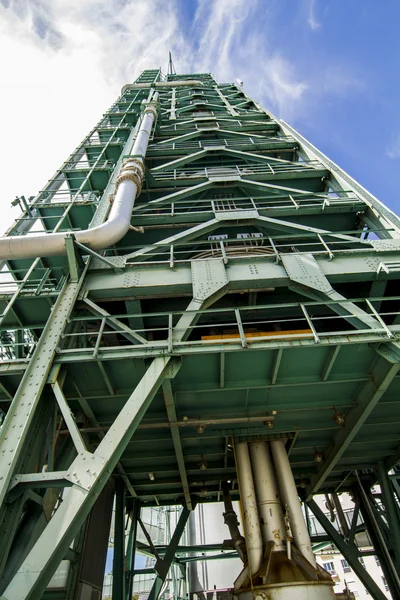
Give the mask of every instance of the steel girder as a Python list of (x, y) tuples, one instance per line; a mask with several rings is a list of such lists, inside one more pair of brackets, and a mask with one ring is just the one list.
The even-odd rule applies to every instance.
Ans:
[[(67, 416), (67, 422), (73, 433), (79, 452), (77, 458), (72, 462), (66, 475), (72, 484), (68, 494), (12, 580), (4, 592), (6, 600), (34, 599), (44, 592), (53, 573), (87, 516), (96, 499), (119, 460), (158, 388), (170, 371), (171, 356), (154, 359), (123, 409), (95, 451), (91, 453), (86, 450), (75, 424)], [(172, 339), (177, 342), (186, 338), (198, 317), (198, 311), (224, 293), (226, 281), (217, 282), (210, 279), (207, 286), (201, 285), (194, 289), (194, 298), (171, 333)], [(57, 384), (55, 388), (58, 400), (63, 402), (63, 397)], [(46, 381), (48, 372), (44, 372), (42, 386)], [(69, 314), (61, 304), (61, 312)], [(50, 473), (46, 482), (51, 486)], [(53, 478), (59, 478), (59, 473), (53, 473)], [(123, 595), (123, 591), (118, 588), (117, 592)], [(53, 315), (59, 312), (54, 308)]]
[(313, 499), (309, 499), (306, 503), (320, 524), (327, 533), (330, 539), (347, 561), (357, 576), (369, 592), (374, 600), (385, 600), (386, 596), (377, 585), (374, 580), (360, 562), (359, 559), (362, 555), (354, 543), (354, 539), (345, 541), (318, 505)]
[[(321, 348), (324, 359), (319, 371), (322, 386), (348, 380), (341, 372), (336, 381), (331, 377), (350, 344), (374, 344), (379, 352), (372, 367), (358, 376), (360, 386), (343, 427), (338, 428), (320, 470), (312, 470), (311, 489), (319, 489), (335, 468), (398, 373), (398, 326), (377, 305), (398, 276), (395, 265), (400, 263), (399, 222), (392, 213), (284, 123), (272, 118), (237, 87), (219, 86), (210, 77), (199, 75), (204, 84), (200, 100), (198, 90), (160, 88), (159, 118), (147, 159), (146, 185), (133, 212), (132, 225), (145, 227), (143, 244), (132, 231), (112, 250), (99, 255), (68, 239), (70, 283), (64, 286), (66, 262), (56, 258), (27, 265), (21, 260), (8, 263), (19, 289), (4, 295), (3, 327), (18, 323), (12, 346), (16, 362), (4, 365), (0, 372), (14, 377), (18, 369), (26, 371), (0, 435), (0, 448), (5, 456), (16, 455), (0, 469), (0, 492), (16, 504), (33, 489), (70, 486), (69, 492), (43, 532), (30, 537), (31, 550), (6, 590), (7, 600), (38, 597), (84, 519), (115, 465), (132, 498), (138, 496), (129, 471), (118, 462), (160, 384), (163, 391), (163, 427), (169, 428), (177, 466), (177, 482), (170, 480), (170, 488), (183, 491), (186, 512), (192, 507), (193, 493), (185, 448), (188, 438), (180, 420), (182, 395), (170, 380), (181, 373), (181, 356), (202, 358), (217, 352), (219, 389), (229, 393), (233, 389), (228, 372), (232, 356), (259, 350), (268, 361), (268, 390), (296, 384), (284, 380), (286, 350)], [(108, 161), (120, 165), (136, 134), (135, 122), (143, 99), (150, 100), (152, 84), (160, 77), (159, 71), (145, 72), (138, 81), (150, 87), (141, 91), (128, 88), (54, 178), (22, 218), (30, 219), (29, 210), (37, 210), (47, 232), (86, 227), (83, 210), (97, 208), (91, 225), (104, 222), (118, 171)], [(350, 331), (317, 332), (311, 312), (316, 303), (298, 303), (311, 332), (302, 336), (248, 338), (243, 306), (234, 300), (240, 292), (251, 307), (260, 305), (257, 294), (267, 290), (285, 293), (296, 284), (295, 294), (315, 287), (293, 277), (294, 261), (301, 271), (305, 261), (316, 263), (326, 288), (318, 297), (327, 312), (335, 312), (350, 322)], [(144, 366), (142, 377), (112, 425), (102, 428), (96, 410), (77, 386), (79, 405), (63, 387), (66, 365), (93, 362), (113, 402), (120, 397), (111, 368), (123, 357)], [(56, 466), (38, 474), (29, 463), (18, 471), (27, 449), (46, 383), (50, 383), (69, 435), (70, 449), (78, 453), (69, 465)], [(233, 310), (239, 339), (206, 344), (202, 339), (188, 340), (188, 334), (205, 313), (203, 308), (227, 292), (226, 305)], [(226, 252), (235, 237), (218, 245), (219, 254), (201, 263), (192, 251), (199, 252), (210, 246), (209, 234), (256, 232), (269, 242), (270, 254), (235, 257)], [(165, 339), (147, 339), (146, 323), (152, 312), (151, 302), (161, 298), (167, 301), (184, 296), (193, 299), (185, 311), (170, 302)], [(372, 283), (370, 303), (364, 311), (349, 296), (332, 292), (332, 286), (347, 286), (353, 282)], [(90, 324), (101, 322), (94, 348), (73, 348), (70, 325), (78, 332), (81, 323)], [(23, 355), (24, 330), (42, 331), (52, 303), (62, 288), (31, 360)], [(36, 322), (27, 319), (27, 304), (34, 306), (33, 294), (47, 305)], [(90, 427), (95, 429), (101, 443), (92, 453), (87, 442)], [(116, 346), (102, 345), (105, 330), (124, 342)], [(88, 272), (78, 282), (81, 257), (91, 256)], [(128, 313), (114, 314), (111, 301), (118, 300), (126, 305)], [(132, 582), (131, 573), (115, 592), (122, 598)], [(394, 514), (381, 465), (380, 472), (392, 521)], [(365, 225), (378, 230), (379, 241), (368, 241)], [(69, 205), (60, 191), (66, 182), (74, 199)], [(297, 437), (294, 442), (294, 454), (311, 442)], [(258, 386), (243, 375), (241, 384), (249, 390)], [(332, 428), (315, 416), (316, 430)], [(82, 410), (87, 431), (82, 433), (82, 422), (74, 420)], [(247, 205), (234, 204), (239, 196), (246, 196)], [(225, 314), (222, 309), (215, 319), (224, 324)], [(295, 424), (288, 422), (284, 429), (289, 436)], [(57, 285), (46, 287), (56, 272)], [(5, 398), (13, 395), (2, 381)], [(79, 321), (78, 310), (90, 312)], [(239, 422), (232, 421), (232, 430), (239, 431)], [(299, 398), (304, 381), (298, 378)], [(304, 410), (312, 407), (303, 396)], [(169, 255), (161, 264), (159, 252)], [(132, 547), (128, 559), (133, 570)], [(190, 257), (181, 261), (182, 251)], [(21, 232), (22, 220), (14, 232)], [(225, 463), (225, 475), (231, 472)]]
[(190, 515), (191, 511), (185, 507), (182, 510), (173, 535), (167, 548), (163, 558), (158, 558), (155, 565), (156, 577), (149, 595), (149, 600), (157, 600), (161, 591), (174, 557), (181, 537)]

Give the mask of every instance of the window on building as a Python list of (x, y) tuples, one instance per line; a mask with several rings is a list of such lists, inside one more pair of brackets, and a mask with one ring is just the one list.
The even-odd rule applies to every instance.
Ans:
[(346, 573), (351, 572), (351, 568), (346, 559), (341, 559), (341, 564), (344, 572)]
[(386, 578), (382, 576), (382, 579), (384, 587), (386, 591), (389, 591), (389, 586), (388, 586)]
[(323, 563), (323, 566), (326, 571), (332, 575), (336, 575), (336, 571), (333, 562), (325, 562), (327, 563)]

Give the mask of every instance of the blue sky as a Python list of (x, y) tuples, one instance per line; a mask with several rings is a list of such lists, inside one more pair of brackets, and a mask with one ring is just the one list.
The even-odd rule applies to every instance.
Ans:
[(400, 45), (398, 30), (400, 4), (398, 0), (60, 0), (0, 0), (0, 80), (2, 84), (0, 107), (4, 115), (0, 161), (3, 174), (0, 227), (4, 230), (9, 214), (9, 203), (16, 194), (34, 195), (117, 97), (123, 84), (133, 80), (144, 68), (166, 67), (169, 49), (173, 52), (174, 62), (178, 72), (212, 71), (219, 81), (243, 80), (245, 91), (278, 116), (286, 120), (373, 193), (399, 213), (400, 208), (395, 179), (400, 168), (400, 85), (399, 81)]

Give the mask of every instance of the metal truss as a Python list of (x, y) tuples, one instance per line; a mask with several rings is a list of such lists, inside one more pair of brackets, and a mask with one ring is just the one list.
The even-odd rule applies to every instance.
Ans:
[[(208, 74), (163, 76), (158, 69), (146, 71), (134, 83), (124, 87), (121, 95), (35, 198), (19, 200), (22, 213), (6, 235), (64, 232), (67, 256), (8, 260), (0, 275), (0, 414), (7, 413), (0, 431), (0, 592), (6, 600), (50, 598), (47, 584), (63, 558), (71, 564), (63, 599), (80, 600), (90, 591), (83, 578), (85, 554), (95, 538), (92, 519), (102, 510), (110, 517), (111, 497), (115, 491), (116, 511), (113, 600), (128, 600), (132, 594), (135, 548), (157, 557), (151, 600), (157, 599), (172, 563), (182, 569), (197, 556), (183, 558), (179, 540), (196, 501), (220, 500), (221, 482), (236, 477), (228, 440), (273, 439), (273, 435), (290, 440), (290, 458), (296, 481), (303, 486), (308, 506), (375, 599), (384, 597), (358, 560), (364, 554), (357, 546), (357, 515), (361, 511), (376, 552), (380, 556), (393, 598), (399, 595), (400, 536), (397, 475), (387, 473), (399, 460), (399, 330), (400, 221), (393, 213), (288, 125), (264, 110), (235, 84), (219, 84)], [(145, 160), (145, 184), (133, 210), (130, 230), (114, 247), (95, 252), (76, 241), (73, 231), (101, 225), (107, 218), (122, 160), (129, 156), (138, 131), (142, 107), (156, 88), (159, 95), (158, 114)], [(141, 506), (176, 503), (184, 506), (169, 548), (155, 547), (148, 535), (146, 546), (136, 541)], [(340, 535), (314, 502), (314, 493), (352, 489), (356, 503), (355, 518), (346, 535)], [(381, 498), (371, 496), (369, 483), (380, 480)], [(199, 473), (199, 457), (206, 457), (207, 471)], [(129, 516), (129, 534), (125, 552), (125, 515)], [(369, 469), (371, 479), (366, 482), (359, 469)], [(318, 465), (313, 458), (316, 447), (323, 459)], [(101, 555), (104, 559), (106, 548), (102, 530)]]

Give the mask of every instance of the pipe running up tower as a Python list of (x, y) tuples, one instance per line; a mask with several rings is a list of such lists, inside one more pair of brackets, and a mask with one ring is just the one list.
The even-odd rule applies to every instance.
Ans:
[(284, 442), (281, 438), (268, 442), (239, 442), (235, 449), (238, 482), (242, 508), (247, 555), (242, 572), (235, 581), (234, 592), (240, 600), (330, 600), (337, 598), (333, 591), (334, 582), (328, 573), (317, 565), (311, 547), (310, 539), (302, 511)]
[[(0, 242), (0, 415), (6, 415), (0, 429), (0, 600), (41, 600), (50, 596), (81, 600), (101, 594), (114, 489), (118, 493), (120, 513), (132, 514), (131, 540), (125, 556), (124, 527), (118, 527), (113, 575), (116, 600), (125, 600), (124, 587), (136, 590), (133, 541), (142, 507), (184, 505), (167, 549), (158, 555), (150, 600), (158, 600), (173, 564), (182, 587), (186, 588), (186, 569), (179, 540), (195, 504), (225, 499), (225, 520), (244, 568), (234, 584), (239, 600), (334, 599), (332, 578), (315, 564), (293, 477), (304, 485), (305, 501), (373, 598), (384, 600), (378, 586), (358, 560), (356, 541), (335, 529), (313, 500), (314, 494), (332, 494), (337, 489), (354, 494), (376, 547), (392, 597), (400, 599), (400, 535), (386, 539), (385, 530), (399, 531), (394, 485), (386, 473), (398, 459), (400, 404), (391, 400), (398, 395), (400, 363), (399, 287), (400, 271), (400, 219), (286, 123), (274, 117), (234, 83), (218, 83), (210, 73), (164, 75), (157, 69), (145, 71), (129, 85), (35, 197), (21, 200), (22, 212)], [(353, 470), (372, 471), (378, 465), (386, 512), (375, 515), (371, 499), (372, 475), (361, 479)], [(238, 499), (237, 477), (241, 494), (245, 539), (241, 536), (231, 502)], [(291, 439), (290, 467), (283, 439)], [(203, 559), (191, 548), (190, 562)], [(236, 482), (228, 493), (223, 482)]]

